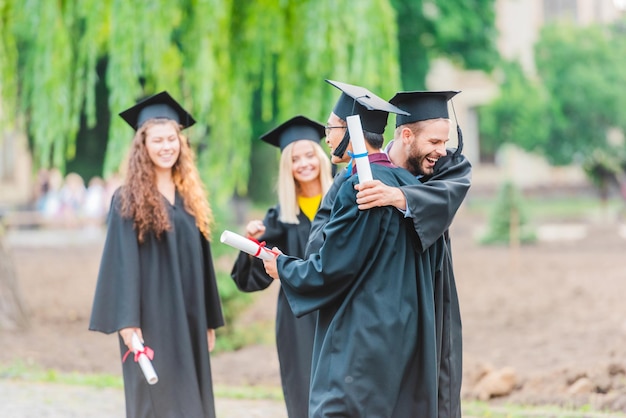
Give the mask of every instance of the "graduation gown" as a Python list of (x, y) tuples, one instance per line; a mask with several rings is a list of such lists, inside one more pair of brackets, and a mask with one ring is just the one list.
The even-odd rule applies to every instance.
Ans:
[[(418, 251), (422, 251), (444, 236), (444, 264), (442, 269), (435, 277), (433, 298), (435, 302), (438, 366), (439, 418), (461, 418), (462, 350), (462, 328), (459, 303), (454, 276), (449, 235), (447, 231), (453, 220), (471, 185), (471, 165), (465, 156), (449, 148), (446, 157), (439, 159), (432, 175), (400, 187), (405, 195), (411, 214), (414, 228), (418, 236)], [(338, 190), (346, 179), (344, 170), (335, 176), (333, 184), (323, 199), (312, 225), (305, 257), (318, 251), (324, 241), (322, 231), (329, 218)]]
[[(313, 313), (297, 318), (292, 312), (281, 287), (278, 294), (276, 320), (276, 342), (280, 367), (282, 388), (289, 418), (296, 418), (308, 417), (309, 389), (313, 343), (317, 314)], [(260, 241), (264, 241), (269, 248), (278, 247), (285, 253), (298, 257), (302, 257), (308, 239), (311, 222), (302, 212), (298, 216), (299, 224), (287, 224), (279, 221), (280, 207), (277, 206), (269, 209), (263, 222), (266, 227), (265, 233), (260, 237)], [(266, 274), (262, 261), (243, 252), (240, 252), (231, 272), (231, 276), (239, 289), (245, 292), (252, 292), (262, 290), (268, 287), (274, 280)]]
[(427, 248), (444, 235), (444, 261), (442, 270), (437, 273), (434, 284), (435, 318), (437, 341), (439, 399), (438, 402), (438, 418), (461, 418), (462, 355), (462, 326), (459, 302), (454, 275), (451, 244), (448, 229), (456, 213), (467, 194), (471, 184), (471, 165), (464, 155), (455, 153), (449, 149), (447, 155), (438, 161), (432, 176), (420, 179), (420, 184), (401, 187), (411, 213), (414, 228), (418, 235), (421, 249)]
[[(157, 384), (149, 385), (131, 354), (123, 364), (123, 372), (127, 418), (146, 418), (215, 417), (214, 402), (207, 337), (207, 328), (216, 329), (224, 324), (209, 243), (195, 225), (195, 219), (185, 210), (181, 196), (176, 193), (174, 206), (166, 201), (172, 229), (163, 233), (159, 241), (153, 234), (147, 234), (144, 243), (139, 244), (132, 219), (121, 218), (119, 211), (120, 196), (115, 193), (108, 218), (107, 234), (100, 267), (89, 327), (90, 330), (111, 333), (127, 327), (141, 327), (145, 345), (154, 350), (153, 365), (159, 378)], [(128, 350), (119, 337), (121, 356)]]
[[(424, 252), (418, 252), (415, 232), (401, 212), (392, 207), (382, 207), (360, 212), (355, 201), (357, 176), (352, 176), (338, 190), (329, 222), (323, 230), (325, 240), (319, 251), (305, 260), (283, 255), (277, 258), (278, 271), (284, 291), (294, 313), (299, 316), (318, 309), (318, 325), (316, 331), (312, 369), (309, 417), (379, 417), (392, 418), (435, 417), (437, 405), (436, 345), (434, 323), (433, 276), (442, 266), (443, 239)], [(412, 183), (415, 179), (406, 170), (372, 164), (373, 177), (393, 186)]]

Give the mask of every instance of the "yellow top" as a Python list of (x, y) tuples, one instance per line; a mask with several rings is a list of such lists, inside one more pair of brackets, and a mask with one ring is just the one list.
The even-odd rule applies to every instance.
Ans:
[(298, 204), (301, 210), (310, 221), (312, 221), (318, 209), (321, 202), (321, 194), (312, 197), (308, 197), (298, 196), (297, 199)]

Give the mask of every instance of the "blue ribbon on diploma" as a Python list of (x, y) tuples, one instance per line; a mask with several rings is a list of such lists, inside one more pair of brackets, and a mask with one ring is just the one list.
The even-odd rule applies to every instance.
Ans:
[(347, 153), (351, 158), (348, 165), (346, 174), (346, 178), (350, 177), (352, 175), (353, 167), (353, 162), (355, 158), (360, 158), (367, 157), (368, 153), (367, 152), (360, 154), (353, 154), (351, 150), (350, 152), (348, 149)]

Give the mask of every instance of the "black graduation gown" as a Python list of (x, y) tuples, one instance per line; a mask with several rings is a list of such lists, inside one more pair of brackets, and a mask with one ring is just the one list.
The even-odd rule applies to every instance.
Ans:
[[(319, 252), (305, 260), (283, 255), (277, 258), (278, 270), (285, 294), (295, 314), (300, 315), (319, 309), (313, 357), (309, 416), (313, 418), (324, 417), (379, 417), (392, 418), (435, 417), (437, 405), (436, 345), (434, 324), (433, 275), (441, 268), (443, 253), (443, 240), (423, 252), (416, 251), (416, 235), (402, 214), (393, 207), (382, 207), (360, 212), (355, 202), (357, 176), (352, 176), (341, 187), (337, 193), (330, 220), (323, 230), (325, 240)], [(373, 177), (393, 186), (410, 183), (415, 180), (407, 171), (372, 164)]]
[[(127, 418), (146, 418), (215, 417), (214, 402), (207, 337), (207, 328), (216, 329), (224, 324), (209, 243), (196, 227), (194, 218), (185, 210), (181, 196), (177, 192), (174, 205), (167, 204), (173, 230), (164, 233), (158, 241), (153, 234), (147, 235), (144, 243), (139, 245), (132, 219), (122, 218), (119, 213), (119, 195), (114, 195), (108, 219), (107, 234), (96, 288), (89, 329), (110, 334), (126, 327), (141, 327), (146, 345), (154, 350), (153, 365), (159, 378), (157, 384), (149, 385), (131, 354), (123, 364), (123, 371)], [(121, 355), (128, 349), (119, 337)]]
[(434, 290), (436, 331), (437, 336), (439, 401), (438, 400), (439, 418), (461, 418), (462, 352), (462, 327), (459, 302), (454, 275), (450, 240), (448, 229), (456, 213), (470, 188), (471, 180), (471, 165), (463, 154), (455, 154), (453, 150), (448, 150), (447, 156), (438, 160), (433, 176), (420, 179), (424, 184), (401, 187), (410, 209), (414, 227), (418, 235), (421, 248), (426, 249), (443, 234), (445, 242), (444, 262), (442, 270), (435, 276)]
[[(308, 412), (309, 388), (313, 343), (317, 314), (313, 313), (297, 318), (291, 310), (281, 287), (278, 294), (276, 320), (276, 342), (280, 367), (282, 387), (288, 414), (292, 418), (300, 418), (307, 417)], [(298, 216), (299, 224), (286, 224), (279, 220), (280, 208), (277, 206), (268, 210), (263, 222), (266, 227), (265, 233), (260, 237), (260, 241), (265, 241), (268, 248), (279, 247), (284, 253), (300, 257), (304, 256), (304, 250), (309, 234), (311, 222), (302, 212)], [(231, 276), (239, 289), (245, 292), (261, 291), (275, 281), (266, 274), (262, 261), (241, 251), (231, 271)]]
[[(471, 183), (471, 164), (464, 155), (455, 153), (455, 149), (449, 149), (446, 156), (437, 161), (433, 176), (424, 177), (410, 185), (402, 186), (412, 218), (414, 228), (418, 235), (418, 246), (420, 251), (428, 247), (443, 236), (446, 244), (443, 269), (435, 276), (434, 290), (438, 357), (439, 418), (461, 418), (462, 352), (462, 332), (460, 310), (453, 269), (450, 242), (447, 231), (467, 193)], [(346, 179), (344, 170), (335, 176), (334, 182), (322, 202), (311, 227), (311, 232), (305, 253), (305, 257), (318, 251), (324, 241), (322, 231), (329, 218), (338, 190)]]

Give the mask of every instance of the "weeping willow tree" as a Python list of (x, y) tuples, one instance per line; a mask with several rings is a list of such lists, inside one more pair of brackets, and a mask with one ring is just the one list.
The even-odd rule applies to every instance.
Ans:
[[(190, 139), (203, 150), (200, 154), (200, 166), (214, 199), (226, 198), (234, 191), (245, 192), (249, 172), (252, 126), (255, 119), (278, 120), (300, 113), (324, 119), (338, 93), (322, 81), (327, 77), (365, 85), (385, 97), (390, 97), (400, 86), (395, 12), (388, 0), (334, 1), (271, 0), (250, 2), (243, 0), (89, 0), (80, 1), (0, 0), (0, 64), (4, 82), (0, 95), (6, 104), (4, 116), (19, 121), (18, 115), (25, 115), (23, 129), (28, 133), (36, 167), (61, 167), (75, 157), (77, 134), (82, 114), (90, 127), (98, 123), (95, 103), (96, 65), (105, 58), (109, 111), (115, 115), (142, 97), (165, 89), (180, 100), (199, 122), (189, 133)], [(103, 174), (115, 172), (124, 158), (132, 133), (121, 119), (113, 117), (109, 129)], [(252, 101), (256, 93), (261, 99), (261, 115), (252, 114)]]

